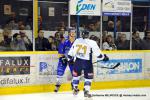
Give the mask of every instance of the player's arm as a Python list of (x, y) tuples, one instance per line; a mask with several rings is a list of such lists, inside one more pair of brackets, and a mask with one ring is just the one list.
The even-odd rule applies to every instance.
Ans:
[(74, 46), (73, 44), (68, 53), (68, 59), (67, 57), (68, 63), (71, 63), (69, 64), (73, 63), (74, 59), (73, 48), (74, 50)]
[(67, 59), (64, 54), (65, 52), (65, 43), (63, 42), (61, 43), (60, 44), (58, 50), (60, 60), (62, 61), (62, 64), (66, 64), (67, 63)]
[(59, 58), (64, 57), (64, 43), (62, 41), (59, 45), (58, 50)]
[(68, 53), (68, 60), (69, 62), (73, 62), (74, 59), (76, 54), (75, 48), (77, 41), (78, 40), (75, 40)]
[(95, 56), (98, 56), (96, 57), (100, 59), (98, 60), (108, 61), (109, 59), (109, 57), (105, 54), (102, 53), (102, 52), (95, 41), (93, 41), (92, 45), (92, 49)]
[(74, 57), (76, 54), (75, 48), (77, 41), (78, 40), (75, 40), (68, 53), (68, 56), (70, 56)]

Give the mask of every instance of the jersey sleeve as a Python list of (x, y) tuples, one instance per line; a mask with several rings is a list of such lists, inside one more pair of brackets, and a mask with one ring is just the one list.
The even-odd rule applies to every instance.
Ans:
[(59, 55), (60, 54), (64, 54), (64, 42), (61, 42), (59, 45), (58, 50)]
[(68, 53), (68, 55), (74, 57), (76, 52), (75, 53), (75, 48), (77, 41), (78, 40), (75, 40)]
[(103, 54), (95, 41), (92, 41), (92, 45), (91, 43), (93, 54), (98, 57), (98, 56), (103, 55)]

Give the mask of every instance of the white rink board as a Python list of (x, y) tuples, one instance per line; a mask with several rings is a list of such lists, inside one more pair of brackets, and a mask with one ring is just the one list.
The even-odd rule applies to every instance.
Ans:
[[(0, 60), (5, 58), (10, 60), (11, 62), (13, 58), (14, 57), (20, 57), (20, 58), (29, 56), (28, 57), (30, 58), (30, 72), (29, 74), (25, 74), (11, 75), (0, 74), (0, 87), (9, 86), (22, 86), (33, 85), (48, 84), (55, 83), (56, 81), (57, 66), (58, 60), (58, 54), (42, 54), (37, 53), (33, 54), (12, 54), (14, 55), (6, 54), (1, 54), (0, 56)], [(95, 63), (94, 72), (94, 81), (110, 81), (129, 80), (133, 80), (150, 79), (150, 61), (149, 63), (150, 53), (148, 52), (135, 52), (131, 53), (127, 52), (116, 52), (112, 53), (108, 53), (108, 55), (110, 59), (110, 63), (107, 64), (108, 67), (113, 64), (112, 61), (115, 61), (115, 63), (121, 61), (121, 65), (116, 69), (114, 70), (102, 69), (96, 66), (100, 66), (96, 64)], [(67, 69), (65, 74), (63, 78), (63, 83), (66, 83), (70, 81), (69, 77), (69, 70)], [(9, 66), (8, 61), (7, 63), (3, 61), (1, 61), (0, 68), (5, 65)], [(16, 67), (18, 66), (16, 65), (15, 65)], [(1, 68), (0, 71), (2, 71)], [(17, 81), (20, 80), (19, 82)]]
[(145, 73), (144, 72), (145, 78), (146, 79), (150, 79), (150, 59), (149, 61), (150, 57), (150, 53), (145, 53), (144, 57), (145, 55), (144, 64), (146, 65), (144, 69)]

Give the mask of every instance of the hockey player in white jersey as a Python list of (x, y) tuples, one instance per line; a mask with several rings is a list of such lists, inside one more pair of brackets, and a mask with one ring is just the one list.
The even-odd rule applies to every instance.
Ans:
[(84, 79), (85, 77), (84, 86), (84, 96), (87, 97), (91, 97), (91, 94), (89, 93), (91, 85), (91, 84), (93, 77), (93, 71), (92, 56), (93, 54), (99, 58), (99, 60), (108, 61), (109, 59), (106, 55), (101, 52), (100, 49), (95, 41), (88, 39), (89, 35), (89, 32), (87, 31), (83, 31), (82, 34), (82, 38), (76, 39), (71, 48), (68, 54), (69, 60), (69, 61), (73, 61), (74, 59), (75, 63), (74, 61), (73, 72), (73, 89), (74, 87), (73, 91), (74, 95), (77, 95), (79, 91), (78, 87), (79, 81), (79, 80), (80, 77), (83, 69), (84, 73)]

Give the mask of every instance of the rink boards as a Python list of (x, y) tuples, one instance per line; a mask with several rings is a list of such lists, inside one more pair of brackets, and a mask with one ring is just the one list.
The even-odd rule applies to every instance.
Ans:
[[(0, 59), (0, 95), (9, 94), (13, 94), (41, 92), (48, 92), (48, 91), (52, 92), (54, 89), (54, 85), (56, 81), (56, 77), (58, 58), (58, 53), (54, 51), (55, 52), (1, 52)], [(110, 60), (110, 61), (105, 63), (101, 62), (101, 63), (94, 64), (94, 78), (92, 86), (92, 89), (98, 90), (99, 89), (121, 88), (140, 87), (145, 87), (150, 86), (150, 51), (106, 51), (108, 52), (104, 52), (109, 56)], [(61, 88), (61, 91), (70, 91), (71, 89), (70, 84), (71, 76), (68, 68), (66, 71), (62, 81), (63, 84)], [(113, 70), (103, 69), (99, 67), (101, 66), (105, 66), (110, 67), (114, 65), (119, 62), (120, 62), (121, 65), (117, 68)], [(82, 89), (83, 87), (83, 82), (81, 82), (80, 88)], [(83, 75), (81, 78), (82, 81), (84, 80)], [(96, 61), (95, 57), (92, 61)]]

